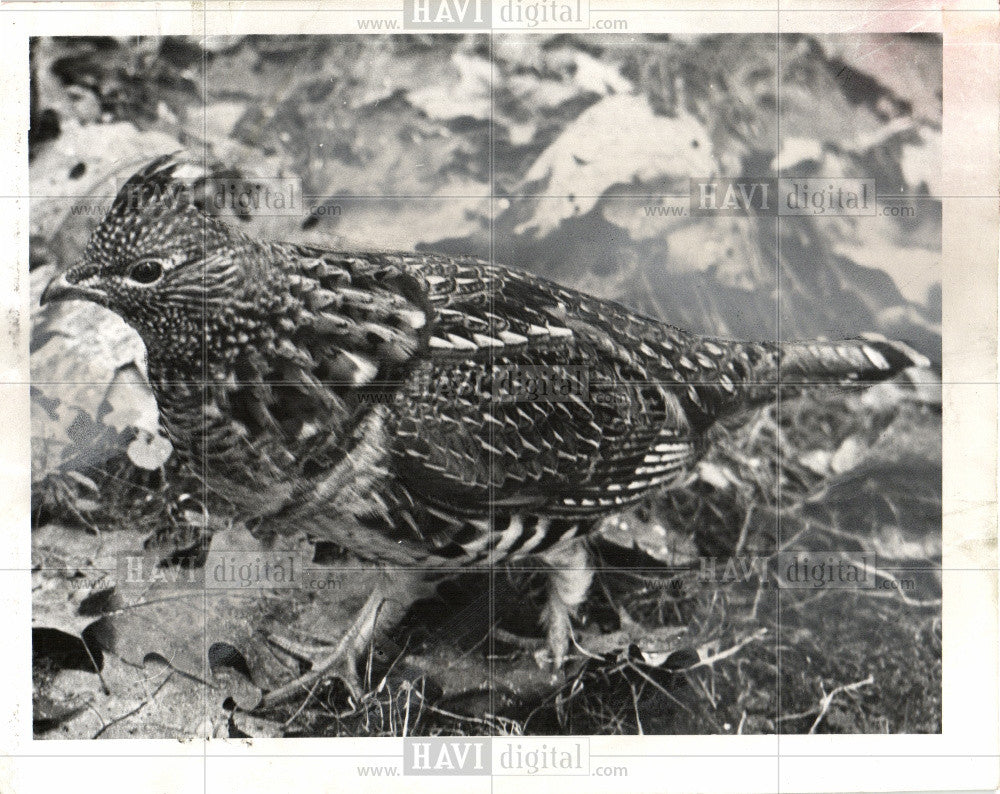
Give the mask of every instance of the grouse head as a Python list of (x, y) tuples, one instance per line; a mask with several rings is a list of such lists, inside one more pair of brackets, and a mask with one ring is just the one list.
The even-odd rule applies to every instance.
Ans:
[(92, 235), (81, 261), (55, 277), (45, 289), (40, 302), (79, 300), (92, 301), (118, 314), (141, 335), (151, 358), (200, 367), (204, 352), (220, 352), (226, 338), (242, 337), (253, 320), (254, 297), (266, 288), (269, 271), (265, 247), (213, 216), (206, 214), (198, 204), (198, 182), (177, 176), (179, 169), (190, 165), (172, 154), (156, 159), (127, 180), (117, 194), (108, 213)]

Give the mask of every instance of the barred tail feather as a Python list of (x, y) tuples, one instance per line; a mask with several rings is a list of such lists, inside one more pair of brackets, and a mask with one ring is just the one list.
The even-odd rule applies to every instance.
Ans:
[(910, 367), (930, 367), (930, 360), (904, 343), (891, 340), (876, 334), (866, 334), (860, 338), (830, 342), (801, 342), (785, 343), (780, 346), (779, 367), (781, 381), (791, 385), (797, 383), (828, 383), (877, 382), (889, 378)]
[(729, 342), (693, 336), (675, 363), (682, 369), (695, 369), (685, 397), (684, 407), (694, 429), (703, 429), (720, 418), (771, 402), (776, 398), (776, 387), (780, 384), (786, 398), (811, 385), (848, 385), (852, 383), (874, 383), (888, 379), (911, 367), (928, 368), (931, 360), (905, 344), (871, 333), (859, 338), (835, 341), (777, 342)]

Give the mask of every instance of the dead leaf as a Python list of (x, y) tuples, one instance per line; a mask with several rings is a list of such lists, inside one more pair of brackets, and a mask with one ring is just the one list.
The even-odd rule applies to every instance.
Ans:
[(848, 471), (858, 465), (867, 450), (868, 446), (861, 437), (855, 435), (845, 439), (830, 460), (830, 467), (834, 473), (842, 473)]
[(898, 98), (909, 102), (913, 117), (940, 123), (942, 95), (942, 62), (939, 36), (930, 35), (907, 35), (876, 33), (855, 33), (849, 36), (817, 36), (817, 42), (829, 58), (834, 58), (883, 85)]
[(539, 201), (531, 218), (514, 228), (517, 235), (532, 231), (537, 236), (546, 236), (566, 219), (589, 212), (611, 186), (671, 178), (687, 183), (691, 175), (710, 176), (716, 171), (707, 130), (693, 115), (681, 114), (674, 118), (655, 115), (644, 97), (633, 95), (618, 95), (605, 98), (582, 113), (533, 164), (521, 184), (544, 183), (547, 197)]
[(172, 452), (172, 446), (168, 440), (158, 434), (143, 432), (127, 447), (127, 454), (132, 463), (139, 468), (150, 471), (154, 471), (164, 465)]
[(457, 81), (435, 81), (410, 91), (407, 98), (410, 104), (422, 110), (433, 118), (447, 120), (465, 116), (478, 119), (490, 119), (492, 105), (491, 90), (493, 78), (491, 63), (486, 59), (459, 51), (453, 54), (451, 62), (457, 73)]
[(820, 476), (825, 476), (829, 474), (831, 470), (831, 462), (833, 454), (826, 450), (816, 449), (800, 454), (798, 457), (799, 462), (811, 471)]

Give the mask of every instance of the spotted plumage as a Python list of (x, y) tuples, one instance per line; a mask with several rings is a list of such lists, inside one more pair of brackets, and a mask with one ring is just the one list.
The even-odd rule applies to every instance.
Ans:
[[(45, 298), (91, 300), (116, 312), (138, 331), (147, 348), (149, 375), (165, 431), (179, 454), (204, 481), (210, 510), (243, 521), (265, 536), (302, 532), (339, 543), (365, 558), (408, 565), (476, 565), (532, 554), (558, 558), (602, 519), (681, 479), (702, 452), (705, 431), (719, 418), (773, 398), (775, 382), (878, 380), (922, 359), (902, 344), (876, 339), (777, 345), (699, 337), (541, 278), (477, 259), (426, 254), (331, 251), (309, 246), (257, 240), (202, 212), (177, 159), (158, 159), (126, 182), (79, 263), (52, 282)], [(564, 581), (552, 593), (572, 594), (581, 588)], [(549, 621), (566, 629), (564, 616)]]

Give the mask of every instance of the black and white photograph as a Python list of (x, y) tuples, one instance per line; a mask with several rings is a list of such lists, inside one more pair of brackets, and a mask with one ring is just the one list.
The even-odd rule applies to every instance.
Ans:
[[(947, 415), (954, 401), (945, 308), (951, 275), (945, 265), (944, 208), (956, 189), (947, 176), (946, 35), (938, 28), (720, 32), (636, 31), (635, 15), (573, 3), (492, 2), (507, 30), (465, 25), (480, 3), (409, 2), (339, 31), (220, 33), (206, 21), (198, 35), (42, 34), (26, 37), (24, 271), (28, 427), (31, 512), (17, 531), (30, 540), (30, 681), (30, 738), (47, 753), (172, 743), (319, 740), (402, 740), (391, 759), (359, 759), (351, 786), (386, 791), (363, 777), (453, 775), (589, 776), (586, 791), (676, 790), (597, 747), (598, 739), (657, 741), (662, 753), (683, 737), (822, 742), (853, 735), (942, 738), (959, 727), (945, 696), (950, 626), (946, 607)], [(995, 470), (995, 417), (979, 431), (987, 458), (961, 461), (987, 480)], [(995, 383), (995, 346), (985, 337), (983, 379)], [(980, 551), (995, 590), (995, 534)], [(995, 622), (996, 604), (967, 602), (967, 609)], [(995, 259), (976, 266), (995, 283)], [(996, 681), (982, 681), (987, 710)]]

